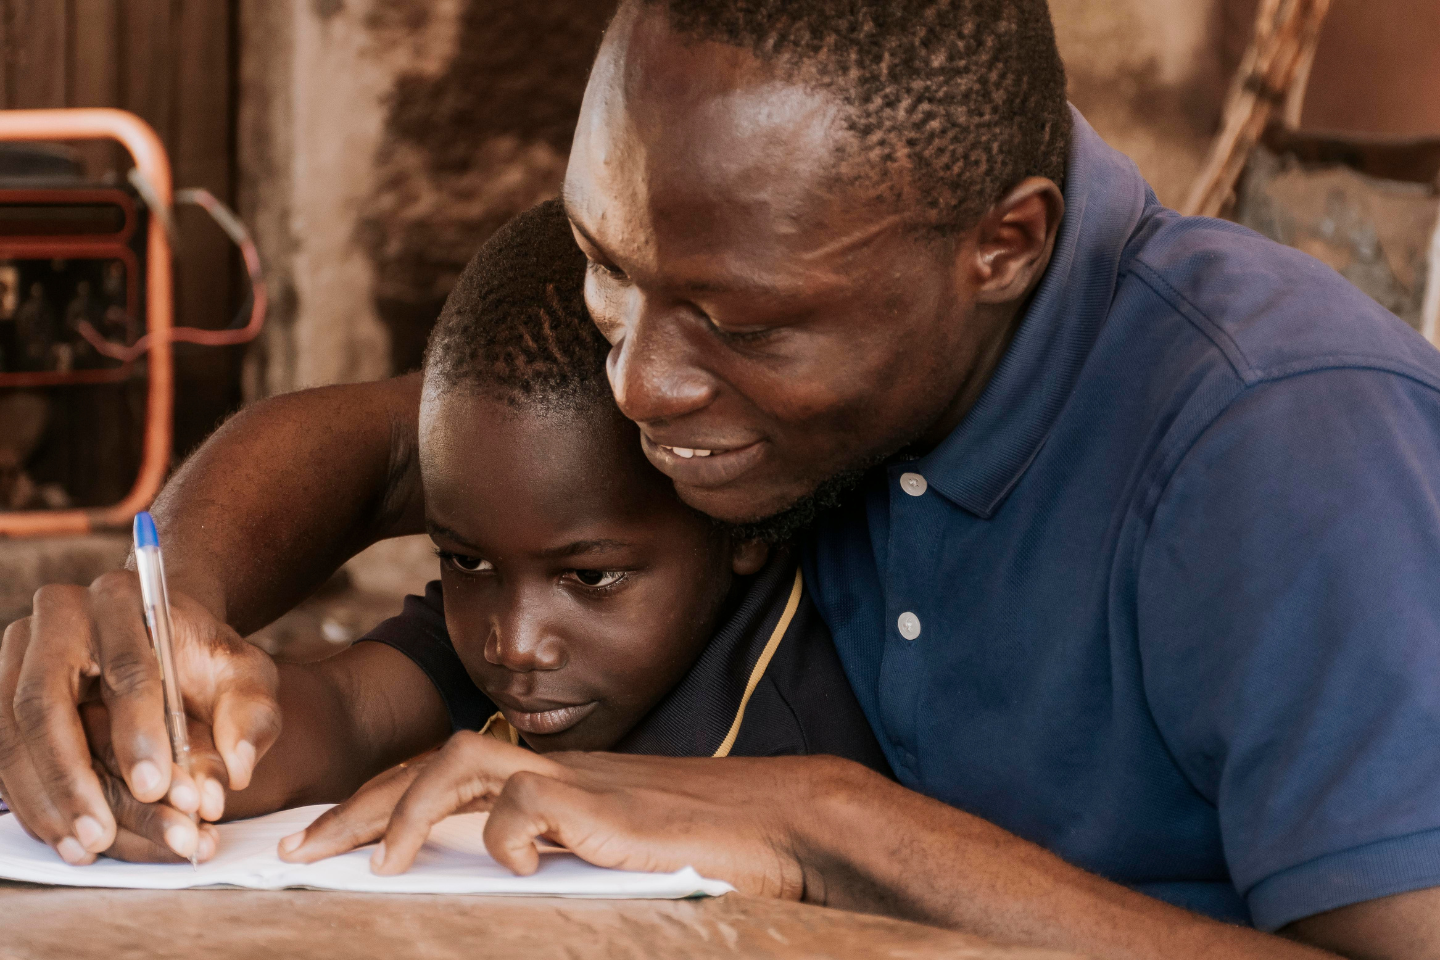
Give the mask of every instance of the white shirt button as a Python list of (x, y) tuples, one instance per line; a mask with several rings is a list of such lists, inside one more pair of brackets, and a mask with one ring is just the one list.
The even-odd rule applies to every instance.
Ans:
[(922, 475), (912, 472), (905, 472), (900, 479), (900, 485), (906, 493), (914, 497), (922, 496), (928, 488), (928, 483)]
[(917, 616), (910, 612), (904, 612), (899, 616), (897, 624), (900, 635), (908, 640), (916, 640), (921, 632), (921, 625)]

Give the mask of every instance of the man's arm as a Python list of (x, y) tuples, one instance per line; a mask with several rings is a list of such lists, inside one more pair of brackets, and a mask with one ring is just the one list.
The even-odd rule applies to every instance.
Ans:
[[(459, 809), (490, 805), (485, 841), (495, 859), (522, 874), (537, 869), (536, 839), (555, 841), (598, 865), (632, 870), (673, 871), (688, 865), (748, 892), (906, 918), (983, 936), (999, 943), (1041, 947), (1118, 960), (1212, 958), (1332, 959), (1337, 955), (1294, 940), (1311, 941), (1348, 957), (1406, 960), (1433, 957), (1440, 933), (1440, 890), (1364, 903), (1295, 924), (1284, 938), (1210, 920), (1087, 873), (979, 818), (920, 795), (851, 762), (828, 757), (680, 759), (599, 754), (534, 754), (487, 737), (457, 735), (421, 771), (394, 805), (377, 873), (405, 871), (434, 822)], [(373, 840), (371, 805), (350, 803), (354, 813), (317, 821), (290, 858), (307, 860), (349, 849), (352, 834)]]
[[(211, 721), (215, 750), (232, 787), (243, 789), (280, 729), (273, 663), (235, 634), (255, 630), (301, 599), (355, 552), (381, 537), (421, 530), (423, 511), (416, 459), (420, 378), (415, 375), (384, 382), (307, 391), (257, 404), (221, 428), (171, 481), (154, 509), (165, 546), (184, 692), (190, 711)], [(193, 809), (194, 786), (171, 765), (158, 670), (140, 613), (138, 584), (133, 573), (120, 571), (100, 577), (88, 590), (53, 585), (37, 592), (33, 616), (9, 625), (0, 644), (0, 791), (23, 824), (73, 863), (86, 863), (124, 837), (101, 780), (93, 770), (79, 712), (81, 702), (103, 700), (117, 763), (130, 794), (147, 805), (166, 797), (180, 809)]]
[(214, 615), (245, 635), (265, 625), (306, 597), (349, 558), (374, 542), (393, 536), (423, 532), (423, 504), (417, 459), (420, 374), (383, 381), (306, 390), (260, 402), (232, 418), (201, 446), (168, 483), (152, 510), (160, 529), (170, 585), (202, 602)]

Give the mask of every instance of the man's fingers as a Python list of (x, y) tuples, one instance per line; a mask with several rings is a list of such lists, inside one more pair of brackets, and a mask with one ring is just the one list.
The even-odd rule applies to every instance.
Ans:
[(281, 712), (277, 701), (278, 671), (273, 661), (260, 650), (245, 645), (227, 666), (217, 690), (212, 717), (214, 744), (226, 766), (231, 787), (239, 791), (248, 786), (256, 764), (275, 742), (281, 732)]
[(40, 785), (63, 822), (69, 825), (65, 832), (91, 854), (101, 852), (113, 843), (115, 824), (91, 765), (89, 749), (78, 711), (82, 681), (95, 667), (89, 651), (90, 624), (85, 606), (76, 600), (76, 588), (46, 587), (37, 592), (30, 626), (31, 636), (14, 692), (13, 709), (15, 729), (24, 743)]
[(408, 870), (433, 826), (441, 820), (470, 806), (477, 801), (498, 795), (512, 777), (524, 772), (558, 774), (562, 769), (553, 762), (521, 748), (480, 734), (462, 732), (456, 734), (425, 766), (397, 804), (385, 833), (384, 842), (372, 859), (372, 870), (378, 874), (395, 874)]
[(89, 588), (89, 607), (96, 634), (96, 658), (101, 669), (101, 695), (110, 713), (113, 747), (117, 763), (135, 797), (146, 803), (164, 798), (170, 786), (170, 749), (165, 724), (165, 702), (158, 664), (143, 619), (138, 579), (133, 572), (116, 571), (98, 578)]
[(415, 778), (419, 768), (402, 765), (385, 772), (369, 782), (347, 801), (323, 813), (306, 830), (283, 839), (279, 846), (279, 858), (290, 862), (308, 863), (338, 855), (379, 840), (388, 824), (396, 803)]
[(0, 783), (4, 783), (3, 795), (14, 816), (31, 837), (55, 846), (69, 831), (41, 787), (31, 762), (28, 750), (16, 727), (13, 714), (14, 693), (30, 638), (30, 619), (26, 618), (11, 624), (0, 638)]

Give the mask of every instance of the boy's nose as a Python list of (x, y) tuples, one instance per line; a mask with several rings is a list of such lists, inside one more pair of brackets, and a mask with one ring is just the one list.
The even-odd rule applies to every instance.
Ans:
[(565, 666), (566, 658), (564, 642), (547, 628), (542, 619), (531, 617), (514, 617), (494, 620), (483, 652), (487, 661), (514, 672), (553, 671)]

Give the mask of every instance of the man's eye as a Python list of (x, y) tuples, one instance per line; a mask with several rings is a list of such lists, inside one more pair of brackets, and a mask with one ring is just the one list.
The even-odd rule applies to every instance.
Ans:
[(587, 260), (587, 268), (592, 272), (597, 272), (612, 280), (619, 281), (626, 281), (628, 278), (624, 271), (616, 267), (594, 260)]
[(625, 574), (621, 571), (610, 571), (583, 569), (578, 569), (569, 572), (574, 579), (587, 587), (598, 588), (613, 586), (624, 580)]
[(445, 551), (440, 551), (442, 561), (448, 563), (458, 570), (467, 573), (486, 572), (494, 569), (490, 562), (478, 557), (466, 555)]

